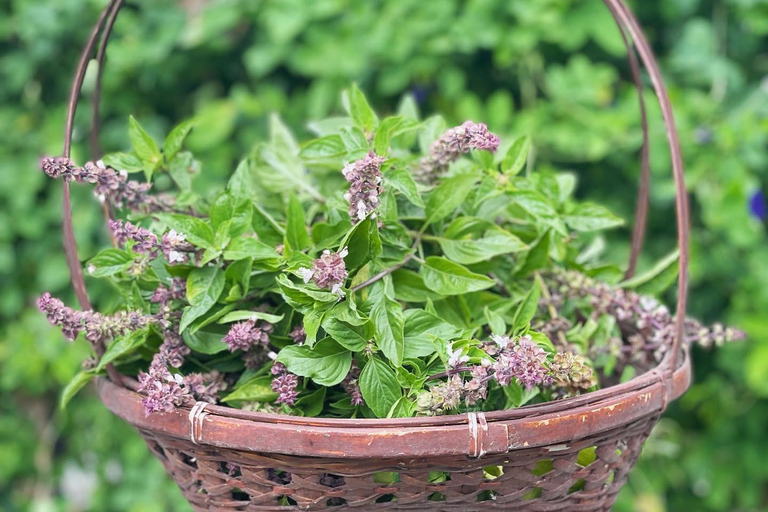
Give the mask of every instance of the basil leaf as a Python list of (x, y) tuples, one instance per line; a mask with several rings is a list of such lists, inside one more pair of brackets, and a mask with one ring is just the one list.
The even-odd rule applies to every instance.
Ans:
[(403, 311), (399, 303), (388, 297), (384, 291), (384, 286), (378, 286), (371, 293), (370, 298), (373, 304), (369, 316), (373, 324), (377, 345), (394, 366), (401, 366), (404, 355), (404, 320)]
[(368, 340), (372, 339), (374, 334), (372, 324), (368, 322), (360, 326), (351, 325), (333, 316), (328, 316), (323, 321), (322, 326), (326, 333), (340, 344), (349, 350), (356, 352), (362, 351), (366, 347)]
[(372, 410), (377, 417), (382, 418), (387, 417), (390, 411), (398, 400), (402, 395), (402, 390), (397, 380), (395, 372), (385, 362), (373, 356), (365, 365), (362, 370), (359, 380), (360, 389), (367, 406)]
[(302, 251), (310, 246), (310, 238), (306, 226), (305, 214), (300, 201), (295, 194), (291, 194), (287, 209), (286, 241), (290, 248), (295, 251)]
[(430, 256), (420, 268), (419, 273), (422, 277), (426, 286), (433, 291), (443, 295), (458, 295), (489, 288), (495, 285), (494, 280), (485, 276), (473, 273), (461, 265), (450, 261), (442, 257)]
[(146, 342), (148, 334), (148, 329), (140, 329), (114, 339), (109, 345), (100, 360), (96, 368), (96, 372), (103, 370), (106, 366), (122, 356), (132, 353)]
[(501, 165), (501, 172), (508, 176), (513, 176), (518, 174), (524, 167), (530, 151), (531, 143), (530, 137), (526, 136), (517, 139), (508, 150), (504, 159)]
[(187, 279), (187, 299), (191, 306), (185, 309), (181, 320), (179, 329), (182, 333), (193, 321), (209, 311), (216, 302), (224, 289), (225, 279), (224, 271), (218, 267), (206, 267), (193, 269), (190, 273)]
[(235, 389), (225, 397), (222, 401), (226, 403), (236, 401), (242, 401), (271, 402), (277, 399), (278, 393), (274, 392), (271, 387), (272, 377), (267, 375), (254, 377), (242, 383), (237, 385)]
[(186, 345), (191, 349), (196, 352), (210, 355), (219, 353), (228, 349), (228, 346), (222, 340), (225, 334), (218, 332), (206, 331), (202, 330), (198, 330), (193, 332), (185, 331), (182, 335)]
[(96, 256), (90, 260), (86, 266), (89, 275), (96, 277), (105, 277), (114, 275), (128, 269), (134, 263), (134, 257), (125, 250), (112, 248), (100, 251)]
[(68, 403), (82, 388), (96, 376), (96, 372), (92, 370), (87, 371), (80, 371), (71, 379), (62, 392), (60, 399), (59, 405), (61, 409), (65, 409)]
[(591, 231), (600, 230), (622, 226), (624, 223), (623, 219), (615, 216), (606, 207), (592, 203), (581, 203), (563, 218), (568, 226), (577, 231)]
[(540, 290), (538, 282), (534, 282), (532, 287), (526, 294), (515, 313), (511, 327), (514, 332), (519, 332), (525, 330), (528, 326), (533, 318), (538, 308), (538, 303), (540, 295)]
[(425, 205), (418, 191), (417, 186), (410, 172), (404, 168), (394, 167), (385, 170), (383, 174), (384, 182), (397, 190), (409, 201), (413, 204), (424, 209)]
[(378, 123), (378, 119), (375, 113), (368, 103), (367, 100), (355, 83), (345, 94), (346, 104), (347, 109), (354, 122), (362, 129), (368, 132), (373, 132)]
[(166, 161), (170, 161), (182, 148), (183, 142), (197, 121), (194, 119), (190, 119), (182, 122), (173, 128), (164, 141), (163, 151)]
[(464, 201), (478, 178), (475, 174), (461, 174), (444, 180), (431, 194), (428, 200), (426, 207), (427, 224), (431, 224), (448, 216), (454, 212)]
[(265, 244), (254, 237), (244, 236), (240, 236), (233, 239), (224, 251), (223, 256), (225, 260), (240, 260), (246, 258), (250, 258), (254, 261), (275, 260), (276, 263), (280, 258), (280, 255), (276, 252), (274, 248)]
[(679, 262), (679, 249), (676, 249), (647, 271), (634, 277), (620, 283), (619, 286), (630, 289), (635, 289), (638, 293), (654, 295), (662, 292), (670, 286), (674, 281), (678, 274)]
[(528, 249), (527, 245), (514, 235), (502, 229), (494, 228), (488, 230), (482, 238), (476, 239), (451, 239), (439, 237), (437, 239), (446, 257), (458, 263), (465, 264), (473, 264), (488, 260), (496, 256), (523, 251)]
[(211, 223), (215, 231), (224, 222), (231, 221), (228, 232), (231, 237), (237, 237), (247, 231), (251, 226), (251, 220), (253, 208), (250, 199), (238, 198), (228, 193), (224, 193), (219, 196), (211, 207), (210, 214)]
[(201, 219), (187, 215), (162, 213), (157, 215), (158, 219), (172, 229), (185, 236), (189, 242), (204, 249), (217, 250), (215, 243), (215, 235), (213, 230), (210, 225)]
[(333, 386), (341, 382), (346, 376), (351, 366), (351, 353), (345, 348), (331, 338), (326, 338), (316, 343), (314, 347), (290, 345), (282, 349), (278, 355), (276, 361), (284, 364), (289, 371), (297, 375), (310, 378), (319, 385), (326, 386)]
[(156, 143), (142, 127), (134, 117), (130, 115), (129, 120), (129, 136), (135, 153), (144, 163), (144, 169), (146, 174), (147, 180), (151, 179), (152, 173), (162, 161), (162, 156)]

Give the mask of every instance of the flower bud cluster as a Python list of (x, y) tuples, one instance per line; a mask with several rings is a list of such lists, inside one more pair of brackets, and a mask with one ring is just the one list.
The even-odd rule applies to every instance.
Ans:
[(298, 386), (299, 382), (298, 376), (287, 371), (286, 367), (281, 363), (275, 362), (270, 372), (274, 375), (271, 385), (272, 390), (279, 394), (275, 402), (277, 404), (285, 404), (291, 406), (295, 404), (299, 393), (295, 390)]
[(305, 283), (314, 282), (320, 289), (327, 289), (343, 297), (343, 292), (341, 289), (348, 276), (348, 272), (345, 265), (344, 259), (348, 254), (348, 249), (344, 248), (339, 253), (334, 253), (328, 250), (323, 251), (322, 255), (313, 262), (312, 268), (301, 268), (297, 272)]
[(448, 169), (451, 163), (457, 160), (464, 154), (469, 153), (472, 149), (484, 150), (495, 152), (500, 142), (498, 137), (490, 132), (485, 124), (467, 121), (461, 125), (447, 130), (430, 147), (429, 154), (422, 159), (414, 174), (415, 178), (422, 183), (431, 184), (438, 180)]
[(346, 165), (342, 171), (343, 175), (350, 184), (349, 191), (343, 196), (349, 203), (349, 215), (353, 224), (365, 219), (367, 215), (377, 208), (380, 203), (379, 195), (382, 191), (381, 183), (382, 179), (381, 168), (385, 158), (377, 155), (371, 151), (367, 156), (353, 163)]

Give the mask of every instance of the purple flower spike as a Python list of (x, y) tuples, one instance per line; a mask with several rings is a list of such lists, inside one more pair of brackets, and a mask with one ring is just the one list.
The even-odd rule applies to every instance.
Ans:
[(350, 204), (349, 209), (350, 218), (353, 224), (365, 219), (367, 215), (377, 208), (380, 203), (379, 196), (383, 190), (380, 184), (382, 180), (381, 166), (385, 159), (371, 151), (367, 156), (351, 164), (347, 164), (341, 172), (350, 184), (349, 190), (344, 197)]
[(488, 130), (485, 124), (467, 121), (460, 126), (452, 128), (443, 133), (438, 140), (432, 144), (428, 155), (422, 159), (414, 174), (417, 180), (427, 184), (433, 183), (443, 174), (447, 171), (451, 163), (459, 159), (461, 155), (468, 153), (473, 149), (495, 152), (499, 144), (499, 138)]

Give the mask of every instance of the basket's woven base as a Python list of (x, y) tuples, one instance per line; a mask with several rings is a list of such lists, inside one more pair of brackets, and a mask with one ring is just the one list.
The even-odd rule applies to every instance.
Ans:
[(459, 458), (421, 459), (318, 459), (272, 454), (241, 452), (207, 447), (141, 430), (149, 446), (175, 480), (195, 511), (227, 512), (236, 511), (324, 510), (339, 507), (358, 507), (364, 510), (409, 510), (466, 511), (491, 509), (526, 511), (609, 511), (658, 416), (651, 416), (614, 430), (567, 444), (526, 449), (480, 459)]

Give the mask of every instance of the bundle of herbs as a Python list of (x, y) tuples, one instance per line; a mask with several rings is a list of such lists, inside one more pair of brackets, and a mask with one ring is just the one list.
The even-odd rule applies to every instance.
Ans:
[[(201, 401), (278, 414), (338, 417), (404, 417), (505, 409), (577, 395), (626, 380), (657, 365), (671, 345), (675, 319), (668, 309), (645, 293), (660, 293), (675, 279), (677, 255), (673, 254), (644, 274), (624, 281), (620, 267), (600, 263), (602, 231), (624, 223), (603, 206), (574, 199), (574, 174), (534, 171), (528, 137), (505, 143), (483, 125), (469, 121), (448, 130), (440, 116), (420, 121), (413, 102), (404, 100), (397, 115), (379, 119), (355, 86), (342, 99), (348, 115), (309, 123), (317, 137), (300, 145), (276, 116), (270, 119), (270, 138), (239, 165), (223, 191), (199, 190), (193, 182), (201, 166), (182, 146), (195, 121), (182, 123), (167, 136), (161, 149), (132, 117), (128, 126), (133, 152), (111, 154), (80, 167), (67, 158), (45, 158), (41, 167), (51, 177), (94, 185), (97, 198), (127, 219), (109, 221), (114, 248), (105, 249), (85, 264), (87, 276), (108, 280), (114, 291), (103, 312), (73, 310), (46, 293), (38, 307), (71, 341), (82, 335), (94, 347), (93, 356), (63, 394), (64, 403), (92, 378), (113, 364), (121, 374), (134, 377), (147, 414), (163, 413)], [(708, 328), (689, 318), (686, 322), (687, 343), (719, 344), (743, 337), (741, 332), (718, 325)], [(153, 195), (153, 181), (174, 187)]]

